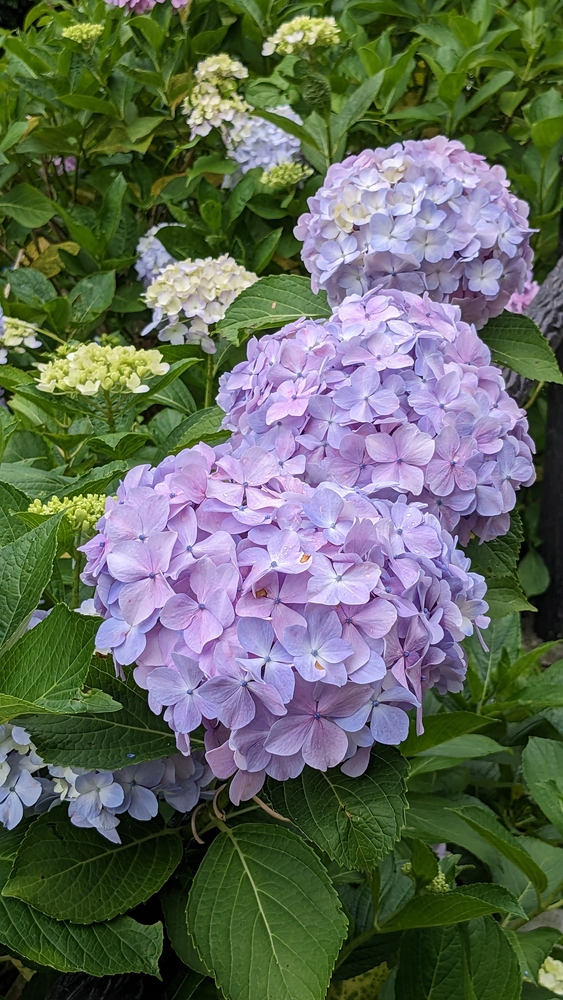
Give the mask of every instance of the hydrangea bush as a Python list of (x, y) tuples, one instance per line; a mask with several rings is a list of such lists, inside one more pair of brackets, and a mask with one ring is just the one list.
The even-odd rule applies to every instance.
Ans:
[[(542, 382), (561, 381), (556, 359), (525, 311), (537, 289), (530, 270), (534, 245), (540, 281), (555, 254), (560, 192), (559, 12), (483, 6), (394, 9), (354, 3), (328, 9), (205, 0), (57, 0), (30, 13), (24, 31), (3, 37), (0, 126), (2, 259), (0, 355), (0, 920), (0, 994), (21, 999), (128, 991), (160, 1000), (373, 1000), (541, 1000), (560, 989), (559, 930), (547, 925), (560, 903), (563, 833), (559, 800), (561, 671), (519, 634), (518, 613), (532, 610), (520, 550), (525, 528), (527, 564), (537, 555), (537, 494), (528, 416), (542, 453)], [(523, 410), (511, 399), (499, 367), (537, 381)]]

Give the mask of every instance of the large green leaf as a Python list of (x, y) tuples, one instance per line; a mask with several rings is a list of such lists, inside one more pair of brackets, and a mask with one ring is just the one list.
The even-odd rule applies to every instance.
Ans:
[(490, 725), (490, 721), (476, 714), (462, 711), (448, 713), (444, 712), (434, 715), (428, 715), (424, 721), (424, 732), (421, 736), (416, 734), (416, 724), (413, 720), (407, 740), (401, 744), (401, 752), (408, 757), (427, 751), (460, 736), (471, 733)]
[(147, 823), (123, 817), (119, 825), (120, 845), (109, 842), (94, 829), (80, 829), (69, 823), (67, 816), (48, 813), (31, 825), (22, 843), (9, 878), (2, 895), (20, 899), (48, 916), (78, 924), (87, 924), (109, 920), (131, 909), (149, 898), (162, 887), (180, 862), (182, 855), (182, 840), (178, 831), (167, 827), (159, 817)]
[(13, 516), (13, 512), (27, 510), (29, 503), (29, 498), (21, 491), (5, 483), (0, 482), (0, 547), (9, 544), (14, 541), (26, 532), (26, 527), (18, 517)]
[(187, 914), (189, 931), (204, 962), (229, 1000), (254, 1000), (267, 997), (296, 1000), (323, 1000), (338, 951), (346, 932), (346, 920), (325, 870), (312, 850), (299, 838), (285, 829), (265, 824), (242, 824), (219, 835), (208, 850), (196, 874), (189, 896)]
[(47, 522), (28, 532), (2, 548), (0, 563), (0, 648), (6, 641), (25, 621), (38, 604), (42, 593), (50, 579), (56, 550), (59, 518), (52, 518)]
[(105, 493), (127, 470), (127, 463), (121, 460), (111, 462), (105, 465), (96, 467), (89, 472), (75, 479), (68, 479), (65, 484), (54, 491), (55, 495), (61, 498), (66, 497), (72, 498), (81, 494), (94, 493)]
[(38, 270), (29, 267), (19, 269), (10, 273), (9, 278), (10, 289), (19, 301), (39, 309), (46, 303), (57, 299), (57, 292), (51, 282)]
[(0, 213), (10, 216), (20, 225), (26, 229), (30, 229), (43, 226), (54, 216), (57, 210), (57, 206), (38, 190), (29, 184), (21, 183), (3, 195), (0, 199)]
[[(0, 895), (0, 941), (8, 951), (34, 963), (64, 972), (85, 972), (96, 977), (131, 972), (140, 972), (159, 977), (158, 961), (162, 950), (163, 930), (160, 922), (150, 925), (141, 924), (129, 917), (120, 916), (109, 922), (83, 926), (56, 920), (41, 913), (24, 902)], [(4, 885), (10, 872), (11, 862), (0, 861), (0, 884)]]
[(325, 773), (306, 768), (298, 778), (270, 785), (270, 792), (275, 808), (290, 818), (303, 834), (341, 865), (371, 871), (393, 847), (404, 824), (406, 808), (406, 779), (409, 765), (395, 749), (377, 745), (372, 751), (368, 768), (360, 777), (349, 778), (336, 767)]
[(212, 406), (192, 414), (175, 427), (164, 441), (158, 453), (161, 457), (191, 446), (202, 440), (212, 439), (221, 431), (221, 424), (225, 414), (218, 406)]
[(121, 711), (104, 714), (83, 714), (72, 716), (47, 715), (26, 717), (21, 724), (28, 727), (40, 754), (51, 763), (62, 766), (93, 767), (112, 770), (131, 764), (173, 755), (175, 751), (174, 736), (169, 726), (149, 709), (146, 693), (136, 685), (132, 679), (125, 683), (116, 678), (113, 668), (96, 659), (88, 675), (88, 683), (102, 690), (122, 705)]
[(545, 960), (550, 954), (553, 947), (561, 936), (560, 930), (549, 926), (545, 926), (519, 932), (509, 930), (505, 932), (511, 945), (516, 953), (519, 961), (522, 978), (529, 981), (537, 982), (537, 976), (540, 968)]
[(563, 832), (563, 744), (554, 740), (532, 737), (528, 742), (522, 756), (523, 771), (530, 793), (545, 815), (556, 828)]
[(507, 533), (486, 543), (480, 543), (478, 539), (472, 539), (466, 547), (466, 555), (471, 558), (471, 569), (488, 577), (492, 576), (499, 577), (509, 576), (516, 571), (520, 549), (523, 539), (523, 531), (520, 517), (517, 512), (512, 512), (511, 517), (510, 529)]
[(95, 273), (83, 279), (76, 284), (69, 295), (68, 300), (72, 309), (72, 322), (77, 325), (89, 324), (99, 317), (112, 303), (115, 293), (116, 283), (114, 271)]
[(500, 821), (493, 817), (489, 811), (475, 807), (466, 807), (456, 811), (469, 825), (497, 850), (520, 869), (530, 880), (541, 894), (547, 887), (547, 878), (545, 874), (520, 843), (518, 838), (507, 831)]
[(469, 733), (452, 739), (436, 747), (422, 752), (410, 759), (411, 771), (413, 775), (441, 770), (458, 765), (461, 761), (480, 758), (495, 753), (506, 752), (506, 748), (487, 736)]
[(314, 319), (330, 317), (330, 312), (324, 292), (316, 295), (311, 290), (310, 279), (302, 276), (284, 274), (260, 278), (255, 284), (241, 292), (229, 308), (224, 318), (217, 326), (217, 331), (224, 337), (236, 343), (241, 334), (249, 334), (269, 328), (279, 328), (304, 316)]
[(420, 928), (454, 924), (488, 914), (505, 913), (513, 916), (526, 917), (526, 913), (515, 898), (505, 887), (489, 883), (479, 883), (455, 888), (448, 892), (428, 894), (412, 898), (386, 927), (393, 931), (414, 928)]
[(407, 932), (403, 935), (395, 988), (395, 1000), (518, 1000), (521, 989), (520, 971), (516, 954), (500, 926), (490, 916), (470, 922), (465, 938), (468, 953), (464, 959), (463, 939), (457, 927), (444, 927)]
[(58, 713), (71, 714), (88, 711), (110, 711), (119, 709), (120, 705), (107, 695), (95, 691), (88, 693), (83, 690), (94, 647), (94, 637), (99, 623), (98, 619), (77, 614), (61, 604), (56, 606), (48, 616), (9, 647), (0, 658), (0, 721), (5, 722), (24, 714)]
[(560, 370), (556, 358), (550, 345), (537, 326), (530, 318), (520, 314), (505, 312), (490, 320), (480, 332), (481, 337), (492, 351), (492, 360), (497, 364), (508, 367), (527, 378), (563, 384), (563, 375)]

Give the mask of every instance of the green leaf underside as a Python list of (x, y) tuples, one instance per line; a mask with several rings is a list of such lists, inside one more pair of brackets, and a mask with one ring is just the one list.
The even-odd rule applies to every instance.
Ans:
[(110, 843), (94, 829), (78, 829), (59, 813), (47, 813), (30, 826), (20, 848), (12, 871), (2, 895), (18, 898), (51, 917), (80, 924), (110, 920), (143, 902), (160, 889), (175, 869), (182, 857), (182, 841), (178, 831), (169, 828), (158, 818), (147, 823), (133, 820), (125, 815), (118, 826), (122, 845)]
[(490, 320), (480, 332), (481, 337), (492, 351), (494, 363), (508, 367), (527, 378), (563, 384), (563, 377), (552, 349), (548, 342), (534, 322), (524, 315), (505, 312)]
[(294, 1000), (323, 1000), (339, 948), (345, 935), (347, 922), (325, 870), (312, 850), (290, 831), (265, 824), (242, 824), (217, 837), (208, 850), (196, 874), (189, 897), (187, 912), (188, 927), (206, 967), (213, 968), (216, 981), (229, 1000), (253, 1000), (269, 997), (290, 997)]
[(94, 647), (94, 637), (99, 623), (99, 619), (78, 615), (62, 604), (56, 606), (46, 618), (28, 631), (0, 657), (0, 720), (7, 721), (23, 714), (50, 713), (70, 714), (92, 710), (108, 712), (120, 708), (109, 696), (96, 693), (94, 698), (83, 690)]
[(362, 776), (350, 778), (336, 768), (325, 773), (306, 768), (298, 778), (271, 785), (270, 792), (275, 808), (290, 818), (303, 834), (341, 865), (369, 871), (392, 849), (404, 824), (406, 809), (406, 780), (408, 765), (398, 752), (391, 748), (379, 746), (372, 751), (367, 771)]
[(526, 918), (525, 912), (512, 894), (502, 886), (486, 883), (479, 883), (455, 888), (449, 892), (438, 894), (427, 894), (410, 900), (397, 916), (387, 926), (392, 930), (419, 928), (455, 924), (459, 922), (494, 913), (505, 913)]
[[(85, 926), (54, 920), (21, 901), (0, 895), (0, 941), (11, 952), (32, 962), (64, 972), (84, 972), (97, 977), (132, 972), (140, 972), (159, 977), (158, 961), (163, 945), (163, 928), (160, 922), (146, 926), (127, 916), (116, 917), (113, 921)], [(0, 862), (0, 883), (4, 884), (9, 874), (11, 862)]]
[(95, 658), (88, 674), (88, 683), (102, 690), (123, 706), (119, 712), (68, 716), (26, 716), (21, 722), (31, 734), (40, 754), (51, 763), (62, 766), (93, 767), (112, 770), (154, 759), (174, 755), (176, 748), (173, 733), (163, 719), (150, 711), (145, 692), (130, 678), (126, 684), (117, 678), (111, 665)]
[(311, 290), (310, 279), (302, 276), (277, 275), (262, 278), (240, 294), (229, 308), (224, 318), (217, 326), (217, 331), (223, 336), (235, 340), (241, 332), (251, 333), (270, 328), (281, 326), (305, 316), (309, 318), (328, 318), (331, 312), (324, 294), (315, 295)]

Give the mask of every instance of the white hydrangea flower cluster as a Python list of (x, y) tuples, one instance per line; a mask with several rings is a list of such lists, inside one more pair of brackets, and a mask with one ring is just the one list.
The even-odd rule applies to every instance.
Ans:
[(145, 286), (151, 283), (164, 268), (177, 260), (166, 249), (156, 235), (161, 229), (170, 225), (178, 226), (178, 223), (169, 223), (165, 222), (151, 227), (139, 241), (136, 248), (138, 258), (135, 267), (138, 276)]
[(242, 290), (252, 285), (257, 279), (257, 275), (248, 271), (227, 254), (215, 259), (210, 257), (184, 260), (166, 267), (149, 286), (144, 296), (148, 306), (153, 309), (153, 321), (143, 331), (143, 335), (159, 327), (158, 340), (179, 344), (186, 343), (199, 344), (206, 353), (215, 353), (216, 348), (208, 329), (223, 318), (228, 307)]
[(238, 81), (248, 76), (248, 71), (244, 65), (224, 54), (207, 58), (199, 63), (195, 71), (196, 83), (190, 95), (184, 99), (182, 108), (187, 117), (191, 138), (208, 135), (212, 128), (218, 128), (226, 122), (232, 122), (236, 115), (247, 112), (251, 106), (237, 93)]
[(94, 342), (83, 344), (63, 357), (36, 365), (42, 374), (36, 388), (46, 392), (77, 393), (90, 397), (101, 391), (112, 393), (144, 393), (150, 389), (145, 380), (151, 377), (165, 374), (169, 367), (158, 350), (138, 350), (132, 346), (104, 346)]
[(553, 957), (547, 957), (544, 962), (538, 973), (538, 984), (549, 990), (554, 994), (558, 996), (563, 996), (563, 962), (552, 958)]
[(263, 46), (262, 53), (266, 57), (273, 54), (284, 55), (290, 55), (296, 53), (303, 53), (315, 47), (328, 47), (338, 44), (340, 37), (340, 29), (337, 25), (334, 17), (313, 17), (302, 15), (282, 24), (274, 34), (267, 39)]
[(104, 30), (104, 24), (77, 24), (62, 30), (62, 37), (86, 46), (93, 44), (102, 34)]
[[(243, 174), (255, 167), (260, 167), (266, 172), (273, 167), (290, 163), (298, 157), (300, 152), (300, 141), (281, 128), (259, 117), (248, 114), (239, 114), (234, 119), (229, 128), (223, 127), (223, 137), (229, 156), (239, 164), (239, 170), (227, 178), (229, 187), (234, 185)], [(290, 120), (298, 124), (302, 124), (302, 120), (288, 104), (267, 109), (275, 114)]]
[(292, 187), (296, 185), (312, 175), (312, 169), (307, 167), (303, 164), (295, 161), (291, 162), (286, 161), (271, 167), (266, 171), (264, 171), (260, 179), (262, 184), (273, 189), (284, 189)]
[(1, 316), (0, 321), (0, 364), (7, 363), (9, 349), (16, 353), (23, 354), (26, 348), (38, 348), (42, 346), (41, 341), (37, 339), (39, 328), (33, 324), (13, 317)]

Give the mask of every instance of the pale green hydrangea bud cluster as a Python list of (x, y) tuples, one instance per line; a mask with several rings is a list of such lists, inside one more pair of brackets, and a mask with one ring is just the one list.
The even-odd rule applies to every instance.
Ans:
[(41, 341), (37, 339), (37, 334), (40, 332), (38, 327), (28, 322), (13, 317), (3, 316), (3, 328), (0, 333), (0, 364), (5, 364), (7, 361), (7, 353), (10, 349), (17, 353), (21, 354), (25, 353), (25, 348), (39, 348), (42, 346)]
[(538, 973), (538, 981), (539, 985), (549, 990), (554, 994), (558, 996), (563, 996), (563, 962), (549, 957), (544, 960), (544, 962)]
[(77, 393), (86, 396), (93, 396), (102, 391), (108, 393), (144, 393), (150, 389), (145, 380), (151, 377), (165, 375), (169, 367), (158, 350), (138, 350), (132, 346), (106, 346), (94, 342), (83, 344), (63, 357), (37, 366), (42, 374), (36, 388), (46, 392)]
[(60, 498), (53, 496), (48, 502), (43, 502), (39, 499), (34, 500), (28, 507), (28, 512), (48, 516), (63, 512), (75, 532), (79, 531), (88, 534), (92, 534), (97, 523), (104, 514), (107, 497), (103, 494), (95, 494), (91, 493), (86, 495), (79, 495), (71, 498), (67, 497)]
[(297, 53), (302, 54), (315, 47), (322, 47), (326, 48), (338, 44), (340, 37), (340, 30), (336, 23), (334, 17), (313, 17), (302, 15), (282, 24), (274, 34), (267, 39), (263, 46), (262, 53), (265, 57), (274, 54), (285, 56)]
[(153, 309), (153, 321), (143, 331), (143, 335), (159, 328), (158, 338), (162, 341), (169, 341), (174, 344), (191, 343), (200, 345), (206, 353), (215, 353), (216, 348), (208, 329), (223, 318), (227, 309), (242, 290), (252, 285), (257, 279), (257, 275), (248, 271), (227, 254), (217, 258), (189, 259), (166, 266), (149, 286), (144, 296), (148, 306)]
[(299, 162), (292, 161), (275, 165), (264, 171), (260, 179), (262, 184), (273, 189), (288, 189), (296, 185), (312, 175), (312, 169)]
[(62, 37), (86, 46), (92, 44), (102, 35), (104, 28), (104, 24), (77, 24), (62, 30)]
[(236, 115), (248, 111), (250, 107), (247, 103), (237, 92), (238, 81), (248, 77), (248, 70), (243, 64), (224, 53), (208, 58), (200, 62), (195, 71), (196, 83), (190, 95), (185, 98), (182, 107), (187, 116), (187, 122), (190, 128), (192, 140), (196, 135), (205, 136), (215, 127), (219, 127), (226, 122), (232, 122)]

